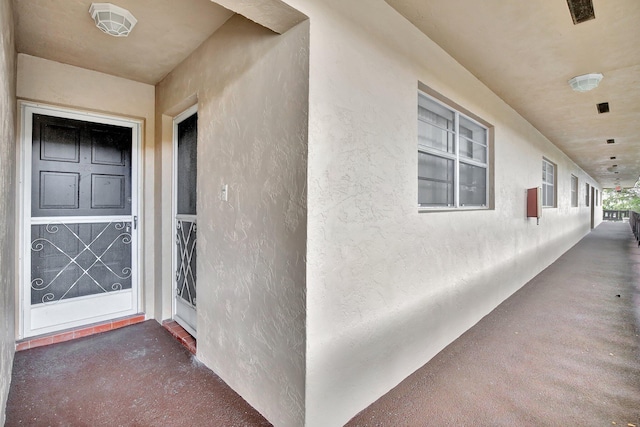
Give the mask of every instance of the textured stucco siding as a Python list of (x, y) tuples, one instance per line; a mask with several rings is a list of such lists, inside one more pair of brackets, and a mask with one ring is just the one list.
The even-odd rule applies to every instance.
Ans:
[[(306, 426), (340, 426), (426, 362), (589, 232), (589, 208), (584, 205), (584, 182), (600, 186), (502, 100), (382, 0), (292, 0), (288, 3), (310, 17), (310, 56), (307, 289)], [(495, 210), (419, 213), (417, 205), (417, 89), (420, 81), (495, 126), (494, 168)], [(540, 186), (543, 155), (558, 165), (558, 208), (545, 209), (540, 225), (526, 217), (525, 189)], [(578, 176), (580, 184), (580, 208), (570, 208), (570, 174)], [(602, 218), (597, 212), (596, 225)]]
[[(232, 18), (157, 86), (157, 122), (161, 123), (162, 195), (163, 236), (170, 238), (162, 244), (167, 249), (163, 257), (166, 302), (170, 303), (171, 271), (165, 268), (170, 265), (171, 231), (171, 118), (198, 100), (198, 141), (197, 356), (276, 426), (302, 426), (304, 421), (306, 184), (308, 85), (308, 24), (303, 22), (282, 35), (278, 35), (238, 15)], [(221, 185), (229, 185), (228, 202), (220, 199)]]
[(11, 377), (11, 372), (15, 347), (15, 278), (16, 252), (15, 247), (16, 205), (16, 184), (15, 180), (16, 170), (16, 142), (15, 138), (16, 124), (16, 59), (12, 5), (11, 0), (0, 0), (0, 219), (0, 308), (0, 424), (4, 424), (5, 410)]

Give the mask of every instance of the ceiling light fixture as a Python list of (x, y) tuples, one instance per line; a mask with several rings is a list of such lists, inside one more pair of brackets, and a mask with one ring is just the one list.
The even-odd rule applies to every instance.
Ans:
[(89, 10), (90, 15), (94, 20), (97, 27), (104, 32), (115, 37), (127, 37), (137, 22), (136, 18), (127, 10), (109, 3), (92, 3)]
[(574, 91), (579, 92), (584, 92), (589, 91), (597, 87), (602, 79), (604, 74), (598, 73), (591, 73), (574, 77), (568, 81), (569, 84)]

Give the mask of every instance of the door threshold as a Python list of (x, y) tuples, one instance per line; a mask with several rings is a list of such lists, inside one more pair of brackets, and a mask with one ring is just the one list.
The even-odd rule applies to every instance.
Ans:
[(175, 338), (186, 348), (193, 354), (196, 355), (197, 344), (196, 339), (186, 330), (174, 320), (166, 320), (162, 322), (162, 326)]
[(123, 327), (142, 322), (146, 319), (144, 314), (138, 314), (103, 322), (101, 322), (79, 327), (33, 337), (18, 341), (15, 348), (16, 351), (21, 351), (67, 341), (100, 333), (121, 328)]

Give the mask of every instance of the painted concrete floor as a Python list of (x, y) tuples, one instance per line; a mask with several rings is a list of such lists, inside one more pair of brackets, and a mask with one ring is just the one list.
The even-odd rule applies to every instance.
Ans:
[(68, 426), (72, 427), (117, 426), (145, 427), (150, 426), (270, 426), (271, 424), (212, 372), (194, 358), (192, 354), (155, 321), (151, 320), (113, 331), (62, 343), (23, 351), (16, 353), (8, 404), (6, 426)]
[[(640, 426), (640, 251), (627, 223), (603, 223), (577, 245), (428, 363), (349, 422), (349, 427), (444, 426)], [(5, 426), (264, 426), (270, 424), (210, 371), (200, 364), (155, 321), (147, 322), (91, 337), (16, 353)]]

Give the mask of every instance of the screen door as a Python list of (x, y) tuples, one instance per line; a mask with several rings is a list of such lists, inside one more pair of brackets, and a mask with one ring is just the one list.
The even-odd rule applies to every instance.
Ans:
[(30, 209), (27, 252), (25, 257), (30, 279), (24, 294), (26, 313), (24, 336), (30, 336), (118, 317), (137, 312), (137, 291), (135, 258), (137, 218), (135, 210), (133, 184), (133, 128), (36, 113), (29, 115), (31, 122)]
[(174, 287), (174, 319), (192, 335), (196, 337), (196, 259), (197, 225), (196, 219), (197, 209), (197, 113), (194, 108), (186, 111), (174, 120), (174, 166), (174, 192), (175, 232), (174, 259), (175, 272)]

